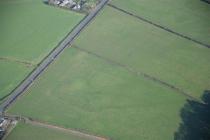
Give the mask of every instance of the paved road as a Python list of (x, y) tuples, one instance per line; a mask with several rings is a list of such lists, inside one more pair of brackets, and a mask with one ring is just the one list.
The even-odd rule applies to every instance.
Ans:
[(48, 66), (48, 65), (52, 63), (61, 52), (67, 47), (72, 44), (73, 41), (78, 35), (92, 20), (99, 12), (108, 2), (110, 0), (101, 0), (101, 1), (94, 10), (81, 21), (72, 31), (53, 51), (48, 55), (34, 71), (18, 86), (11, 94), (7, 99), (7, 100), (3, 102), (0, 106), (0, 113), (3, 114), (6, 108), (18, 98), (33, 82)]

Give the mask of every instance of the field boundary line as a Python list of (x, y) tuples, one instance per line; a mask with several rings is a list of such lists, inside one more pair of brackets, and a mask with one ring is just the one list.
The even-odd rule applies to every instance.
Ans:
[(43, 122), (32, 120), (27, 120), (27, 123), (34, 125), (41, 126), (47, 128), (53, 129), (61, 131), (66, 132), (77, 135), (77, 136), (89, 138), (92, 140), (108, 140), (108, 139), (101, 137), (93, 135), (87, 134), (88, 133), (83, 133), (83, 132), (71, 129), (69, 129), (62, 127), (54, 125), (48, 124)]
[(0, 61), (14, 62), (20, 64), (24, 65), (28, 67), (32, 67), (36, 66), (36, 64), (30, 63), (31, 62), (21, 60), (9, 58), (7, 57), (0, 57)]
[(186, 39), (202, 46), (208, 48), (210, 48), (210, 44), (207, 44), (193, 38), (187, 36), (183, 34), (177, 32), (173, 30), (158, 24), (146, 19), (142, 17), (132, 13), (121, 8), (112, 4), (108, 3), (107, 5), (110, 7), (111, 7), (119, 11), (131, 16), (140, 20), (156, 27), (163, 30), (173, 34), (182, 38)]
[(199, 102), (201, 102), (200, 100), (195, 97), (194, 97), (182, 89), (171, 84), (161, 80), (153, 76), (143, 72), (137, 71), (132, 68), (128, 66), (115, 61), (110, 59), (97, 54), (97, 53), (92, 52), (80, 47), (76, 46), (77, 45), (72, 45), (72, 47), (84, 52), (86, 52), (86, 53), (94, 56), (103, 60), (104, 60), (109, 63), (113, 65), (119, 66), (120, 67), (137, 76), (141, 75), (142, 76), (149, 80), (164, 86), (173, 90), (182, 95), (183, 95), (189, 99)]
[(51, 124), (41, 121), (33, 119), (34, 118), (20, 116), (14, 115), (10, 115), (8, 114), (3, 117), (8, 118), (12, 120), (18, 121), (22, 121), (23, 123), (30, 124), (35, 126), (42, 127), (50, 129), (53, 129), (58, 131), (65, 132), (70, 134), (70, 133), (76, 136), (87, 138), (93, 140), (109, 140), (109, 139), (104, 137), (90, 134), (76, 130), (69, 128), (65, 128), (61, 126), (56, 126), (58, 125)]
[(110, 0), (101, 0), (100, 2), (93, 11), (83, 18), (71, 31), (62, 41), (58, 43), (57, 47), (54, 48), (39, 64), (16, 88), (12, 91), (10, 95), (0, 106), (0, 115), (3, 115), (5, 110), (22, 94), (24, 93), (24, 91), (32, 85), (34, 81), (53, 61), (60, 55), (63, 50), (71, 45), (74, 40), (81, 32), (96, 16), (104, 7), (108, 2)]

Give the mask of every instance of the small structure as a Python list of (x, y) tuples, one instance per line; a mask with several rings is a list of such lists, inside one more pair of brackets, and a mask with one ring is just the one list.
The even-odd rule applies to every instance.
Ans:
[(2, 118), (0, 118), (0, 128), (4, 128), (4, 127), (7, 123), (6, 119)]
[(72, 0), (49, 0), (48, 3), (53, 5), (57, 5), (57, 6), (69, 8), (73, 6), (73, 5), (77, 5), (75, 4), (77, 3)]
[(81, 8), (82, 7), (78, 4), (73, 7), (71, 8), (74, 10), (80, 10)]
[(76, 11), (85, 12), (87, 13), (91, 11), (90, 10), (94, 8), (100, 0), (95, 0), (95, 2), (88, 0), (49, 0), (46, 2), (44, 3), (48, 3), (48, 4), (64, 8), (69, 9)]
[(0, 139), (3, 137), (6, 131), (7, 126), (8, 124), (7, 120), (1, 117), (0, 118)]
[(6, 131), (0, 128), (0, 139), (2, 139), (6, 132), (4, 132)]

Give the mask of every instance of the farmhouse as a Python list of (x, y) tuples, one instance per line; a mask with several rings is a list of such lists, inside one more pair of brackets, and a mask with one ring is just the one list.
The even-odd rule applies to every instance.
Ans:
[(0, 118), (0, 139), (4, 136), (7, 125), (7, 120), (3, 119), (5, 118)]
[(7, 121), (3, 118), (0, 118), (0, 128), (2, 128), (6, 125)]
[(51, 4), (62, 6), (73, 5), (74, 5), (77, 3), (72, 0), (50, 0), (48, 1), (50, 5)]
[(86, 1), (84, 0), (79, 1), (75, 2), (74, 0), (49, 0), (48, 3), (54, 5), (56, 5), (62, 7), (69, 8), (75, 10), (80, 10), (82, 6)]

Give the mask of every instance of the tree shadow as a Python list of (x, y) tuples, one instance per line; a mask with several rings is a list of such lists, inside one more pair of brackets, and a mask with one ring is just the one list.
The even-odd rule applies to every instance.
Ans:
[(182, 123), (181, 123), (177, 132), (175, 132), (174, 136), (174, 140), (210, 140), (210, 90), (206, 90), (203, 95), (202, 98), (203, 103), (195, 102), (197, 101), (187, 100), (187, 101), (180, 113), (182, 119)]
[(43, 3), (47, 5), (49, 4), (48, 0), (43, 0)]
[(205, 3), (210, 4), (210, 0), (201, 0), (203, 2), (207, 2)]

